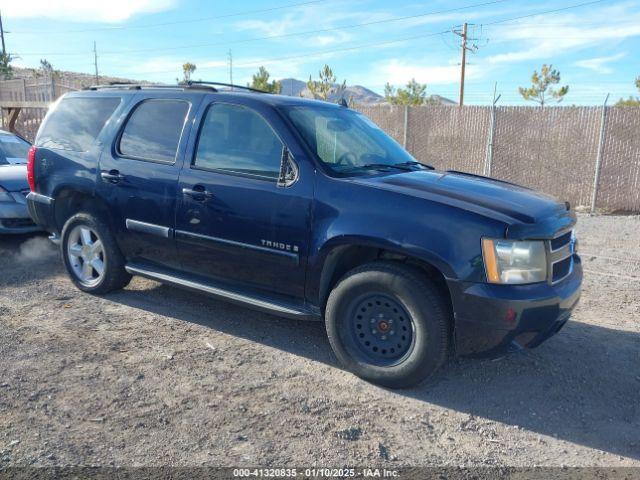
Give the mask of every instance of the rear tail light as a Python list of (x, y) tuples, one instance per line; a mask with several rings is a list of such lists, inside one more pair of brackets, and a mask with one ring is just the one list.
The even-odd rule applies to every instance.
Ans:
[(35, 161), (36, 147), (32, 146), (28, 151), (27, 162), (27, 178), (30, 190), (35, 192), (35, 184), (34, 167)]

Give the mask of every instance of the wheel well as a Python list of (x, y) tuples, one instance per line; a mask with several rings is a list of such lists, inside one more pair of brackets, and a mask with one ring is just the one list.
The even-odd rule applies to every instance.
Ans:
[(349, 271), (362, 265), (376, 260), (380, 260), (401, 263), (413, 269), (419, 274), (431, 280), (441, 294), (449, 311), (448, 313), (451, 320), (449, 327), (449, 339), (452, 351), (455, 355), (455, 324), (451, 294), (443, 273), (436, 267), (430, 263), (420, 259), (384, 249), (367, 246), (351, 245), (339, 247), (331, 251), (328, 255), (322, 272), (320, 284), (320, 304), (323, 314), (329, 294), (342, 277)]
[(420, 259), (384, 249), (368, 246), (351, 245), (334, 248), (328, 255), (322, 272), (320, 284), (320, 305), (324, 308), (330, 292), (342, 277), (351, 270), (364, 264), (377, 260), (391, 261), (404, 264), (414, 269), (422, 275), (430, 279), (442, 293), (449, 306), (451, 306), (451, 295), (444, 276), (440, 270), (428, 262)]
[(55, 200), (55, 224), (60, 233), (67, 220), (73, 215), (81, 211), (88, 211), (104, 213), (107, 220), (111, 220), (108, 214), (108, 209), (105, 204), (92, 195), (82, 192), (69, 189), (65, 189), (57, 194)]

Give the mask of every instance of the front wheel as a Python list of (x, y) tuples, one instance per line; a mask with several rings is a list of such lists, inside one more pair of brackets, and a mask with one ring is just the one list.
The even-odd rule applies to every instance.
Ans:
[(390, 262), (375, 262), (350, 271), (336, 286), (329, 297), (325, 314), (326, 328), (331, 345), (339, 361), (349, 370), (364, 379), (391, 388), (403, 388), (412, 386), (426, 380), (441, 367), (447, 357), (450, 314), (441, 293), (432, 282), (413, 269), (404, 265)]
[(65, 266), (74, 284), (81, 290), (91, 293), (102, 294), (113, 290), (122, 288), (128, 284), (131, 278), (124, 268), (125, 261), (107, 224), (96, 215), (89, 213), (78, 213), (69, 218), (63, 228), (61, 239), (61, 248)]

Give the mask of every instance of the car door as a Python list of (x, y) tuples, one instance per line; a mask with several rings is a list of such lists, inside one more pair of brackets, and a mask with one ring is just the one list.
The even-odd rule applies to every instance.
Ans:
[(304, 280), (310, 228), (310, 204), (313, 192), (313, 174), (305, 164), (298, 167), (293, 164), (296, 177), (285, 186), (277, 185), (285, 141), (292, 141), (284, 124), (271, 108), (262, 104), (248, 105), (224, 100), (203, 106), (199, 131), (194, 138), (192, 159), (184, 165), (179, 181), (179, 189), (182, 194), (177, 211), (175, 236), (183, 269), (219, 282), (301, 298), (304, 294)]
[(110, 138), (114, 138), (111, 148), (105, 148), (101, 157), (97, 192), (109, 206), (119, 232), (118, 242), (125, 255), (131, 259), (165, 266), (179, 267), (173, 234), (179, 172), (182, 166), (188, 134), (188, 126), (202, 97), (194, 95), (176, 93), (175, 97), (165, 94), (144, 93), (136, 96), (133, 105), (119, 122), (114, 133)]

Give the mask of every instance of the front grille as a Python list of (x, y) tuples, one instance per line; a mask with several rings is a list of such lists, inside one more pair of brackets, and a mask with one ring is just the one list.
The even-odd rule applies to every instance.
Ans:
[(551, 240), (551, 249), (552, 251), (556, 251), (558, 250), (571, 241), (572, 231), (570, 231), (558, 237)]
[(572, 259), (573, 258), (569, 257), (554, 264), (553, 263), (552, 272), (552, 281), (557, 282), (565, 277), (570, 274), (572, 266)]
[(16, 228), (26, 228), (35, 226), (34, 222), (30, 219), (22, 218), (15, 218), (11, 219), (4, 219), (0, 221), (0, 223), (3, 227), (11, 229)]
[(570, 275), (573, 269), (573, 256), (574, 252), (573, 231), (569, 231), (549, 241), (549, 267), (551, 283), (557, 283)]

